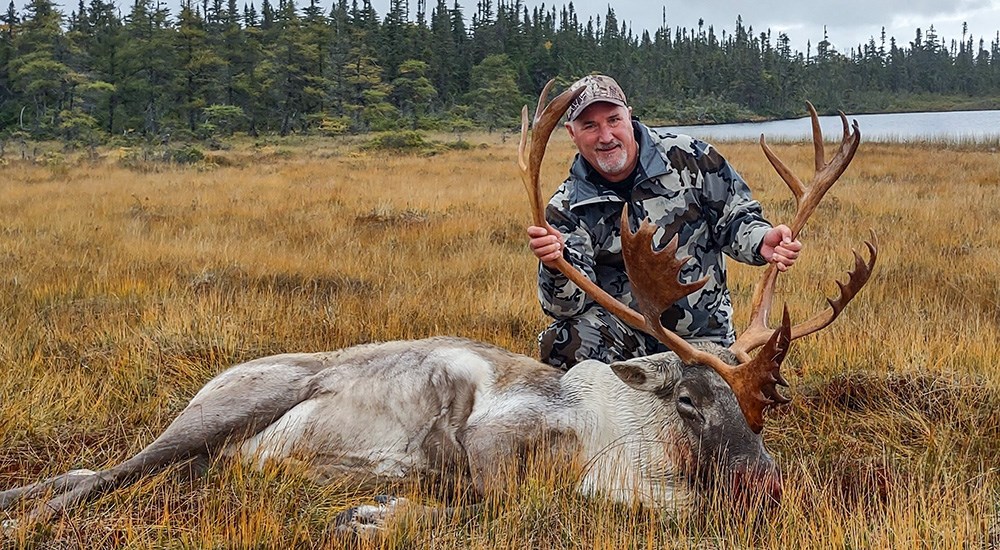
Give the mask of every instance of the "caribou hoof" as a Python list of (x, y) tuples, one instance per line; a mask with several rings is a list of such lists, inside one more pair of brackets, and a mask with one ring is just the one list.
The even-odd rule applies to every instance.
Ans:
[(19, 522), (15, 519), (7, 519), (0, 522), (0, 540), (11, 537), (16, 532), (19, 527)]
[(391, 518), (402, 510), (408, 502), (407, 498), (385, 495), (379, 495), (374, 498), (376, 505), (360, 505), (341, 512), (335, 520), (335, 532), (340, 535), (369, 535), (383, 532)]

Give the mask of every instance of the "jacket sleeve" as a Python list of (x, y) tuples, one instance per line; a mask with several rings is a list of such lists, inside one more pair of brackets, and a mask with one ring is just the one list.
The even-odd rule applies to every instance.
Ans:
[[(538, 277), (538, 294), (541, 307), (546, 314), (556, 319), (565, 319), (579, 315), (586, 307), (590, 299), (578, 286), (557, 270), (551, 269), (539, 262)], [(562, 233), (565, 240), (564, 258), (592, 281), (596, 280), (594, 265), (594, 250), (590, 233), (582, 224), (580, 219), (566, 208), (562, 208), (556, 199), (547, 206), (546, 213), (547, 221)]]
[(760, 203), (752, 198), (750, 190), (743, 178), (733, 168), (712, 146), (701, 143), (704, 148), (699, 160), (703, 178), (703, 194), (708, 211), (708, 218), (713, 236), (723, 252), (740, 262), (752, 265), (762, 265), (767, 262), (760, 254), (760, 247), (765, 234), (773, 227), (763, 216)]

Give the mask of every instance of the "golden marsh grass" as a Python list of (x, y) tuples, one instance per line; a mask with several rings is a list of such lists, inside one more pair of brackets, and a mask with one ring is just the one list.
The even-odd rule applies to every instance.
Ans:
[[(317, 140), (239, 147), (213, 155), (203, 167), (127, 169), (113, 150), (97, 161), (67, 160), (47, 166), (13, 161), (0, 168), (0, 490), (78, 467), (102, 468), (124, 459), (150, 442), (208, 379), (234, 363), (278, 352), (327, 350), (363, 342), (450, 334), (479, 339), (535, 356), (535, 336), (545, 322), (535, 300), (534, 261), (525, 245), (527, 202), (515, 166), (515, 141), (479, 135), (477, 147), (430, 156), (363, 153), (355, 143)], [(733, 512), (717, 498), (699, 515), (667, 517), (576, 497), (571, 482), (540, 466), (503, 501), (490, 499), (477, 515), (431, 528), (406, 524), (360, 546), (379, 548), (831, 548), (983, 548), (999, 544), (1000, 375), (995, 367), (1000, 351), (1000, 154), (983, 148), (866, 143), (803, 234), (807, 255), (779, 285), (780, 298), (798, 320), (820, 308), (872, 227), (879, 235), (881, 255), (873, 279), (832, 328), (797, 342), (786, 362), (794, 403), (772, 416), (764, 435), (785, 473), (786, 499), (776, 511)], [(342, 485), (315, 486), (293, 469), (261, 471), (219, 460), (202, 476), (157, 475), (70, 513), (50, 528), (14, 531), (0, 546), (101, 548), (340, 547), (325, 528), (348, 505), (371, 501), (371, 491)], [(719, 147), (748, 180), (772, 221), (787, 221), (793, 201), (755, 144), (724, 144)], [(731, 263), (731, 287), (742, 324), (758, 270)], [(571, 144), (561, 135), (551, 144), (543, 176), (555, 186), (572, 156)], [(801, 176), (811, 174), (812, 148), (805, 144), (779, 144), (774, 148)], [(440, 495), (414, 488), (411, 498), (436, 501)]]

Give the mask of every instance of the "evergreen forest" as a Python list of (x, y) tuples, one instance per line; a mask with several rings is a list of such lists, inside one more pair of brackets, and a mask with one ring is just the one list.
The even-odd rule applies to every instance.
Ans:
[(555, 76), (562, 87), (588, 72), (604, 72), (619, 80), (641, 119), (662, 123), (729, 122), (801, 115), (807, 98), (821, 111), (874, 112), (999, 107), (1000, 98), (1000, 36), (939, 37), (933, 26), (904, 40), (883, 35), (840, 52), (822, 35), (803, 52), (792, 49), (788, 35), (753, 29), (738, 19), (725, 28), (702, 22), (695, 28), (671, 27), (665, 10), (658, 31), (636, 33), (609, 8), (604, 16), (579, 15), (571, 2), (560, 6), (528, 8), (519, 0), (478, 0), (470, 17), (458, 0), (419, 1), (413, 10), (407, 0), (392, 0), (388, 14), (377, 14), (368, 0), (333, 0), (333, 5), (263, 0), (241, 4), (234, 0), (185, 0), (176, 14), (155, 0), (134, 0), (120, 7), (110, 0), (83, 0), (67, 14), (51, 0), (31, 0), (19, 11), (13, 1), (0, 16), (0, 138), (57, 139), (91, 146), (121, 135), (151, 140), (216, 138), (238, 133), (331, 135), (392, 130), (505, 130), (517, 127), (521, 105), (533, 103), (545, 81)]

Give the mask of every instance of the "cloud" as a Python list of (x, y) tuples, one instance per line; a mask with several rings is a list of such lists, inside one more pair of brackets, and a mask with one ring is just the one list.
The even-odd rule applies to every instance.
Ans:
[[(738, 16), (756, 34), (770, 29), (774, 39), (780, 31), (789, 35), (794, 49), (804, 52), (808, 43), (815, 49), (815, 44), (823, 39), (825, 26), (829, 41), (843, 54), (872, 38), (879, 42), (883, 26), (888, 36), (895, 36), (898, 44), (905, 44), (912, 40), (918, 27), (925, 31), (933, 24), (939, 38), (961, 40), (962, 23), (967, 21), (971, 35), (991, 39), (1000, 27), (1000, 0), (961, 0), (950, 2), (935, 0), (852, 0), (820, 3), (784, 0), (761, 0), (751, 3), (740, 0), (727, 0), (696, 4), (674, 0), (654, 2), (630, 0), (613, 4), (618, 21), (629, 22), (634, 32), (652, 31), (660, 26), (664, 6), (668, 27), (696, 28), (699, 19), (703, 19), (706, 26), (712, 25), (717, 33), (733, 31)], [(574, 8), (583, 20), (590, 16), (606, 15), (609, 3), (604, 0), (574, 0)], [(529, 8), (541, 4), (529, 2)]]

